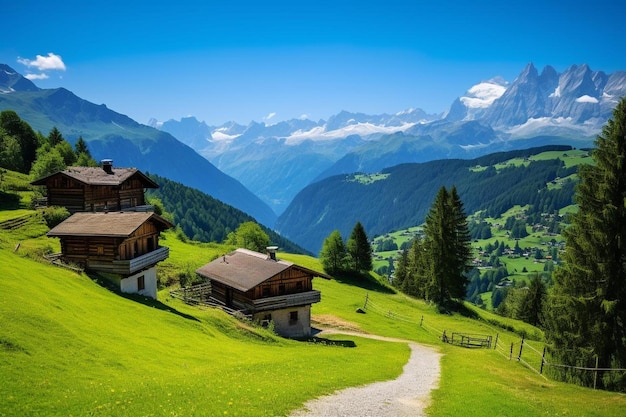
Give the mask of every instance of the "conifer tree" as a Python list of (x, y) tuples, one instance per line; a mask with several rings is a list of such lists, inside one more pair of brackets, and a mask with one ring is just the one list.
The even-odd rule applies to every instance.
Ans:
[(453, 273), (449, 285), (449, 292), (452, 298), (459, 299), (463, 299), (466, 295), (466, 289), (468, 280), (465, 274), (470, 270), (470, 262), (472, 258), (471, 238), (466, 214), (464, 210), (463, 203), (458, 195), (456, 187), (452, 185), (449, 198), (449, 205), (452, 233), (454, 238), (453, 242), (453, 249), (450, 255), (451, 268)]
[(361, 223), (357, 222), (354, 227), (347, 243), (347, 250), (350, 261), (352, 271), (358, 273), (372, 270), (372, 250), (367, 236)]
[(59, 144), (65, 140), (61, 133), (55, 125), (48, 135), (48, 141), (51, 146), (54, 147)]
[[(596, 164), (582, 165), (579, 170), (580, 182), (575, 196), (579, 211), (572, 215), (570, 228), (563, 231), (566, 241), (565, 264), (554, 272), (554, 287), (550, 297), (546, 314), (546, 337), (552, 348), (552, 361), (568, 365), (594, 366), (596, 356), (600, 367), (626, 368), (626, 150), (626, 99), (621, 99), (613, 113), (613, 119), (608, 120), (595, 142), (596, 148), (590, 153)], [(618, 379), (618, 373), (605, 373), (600, 384), (609, 389), (626, 390), (626, 381)], [(593, 375), (570, 370), (568, 378), (589, 383)]]
[(424, 291), (425, 298), (442, 306), (452, 299), (464, 299), (468, 281), (465, 275), (471, 258), (470, 236), (467, 222), (462, 203), (454, 186), (449, 193), (445, 187), (441, 187), (427, 216), (425, 226), (424, 256), (428, 259), (425, 270), (424, 279), (426, 287)]

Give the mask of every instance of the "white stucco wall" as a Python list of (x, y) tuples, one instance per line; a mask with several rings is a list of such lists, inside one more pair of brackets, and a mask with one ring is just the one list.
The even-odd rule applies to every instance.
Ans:
[[(157, 281), (156, 266), (153, 267), (130, 276), (126, 278), (121, 279), (120, 284), (120, 290), (125, 293), (134, 293), (157, 299)], [(139, 292), (138, 285), (138, 277), (144, 276), (144, 284), (145, 288)]]
[[(302, 337), (307, 337), (311, 335), (310, 319), (311, 317), (311, 308), (310, 304), (305, 306), (299, 306), (286, 309), (267, 311), (256, 314), (254, 318), (261, 320), (268, 314), (271, 314), (271, 318), (274, 324), (274, 329), (277, 334), (286, 337), (293, 337), (297, 338)], [(292, 311), (297, 311), (298, 315), (298, 320), (293, 322), (289, 319)]]

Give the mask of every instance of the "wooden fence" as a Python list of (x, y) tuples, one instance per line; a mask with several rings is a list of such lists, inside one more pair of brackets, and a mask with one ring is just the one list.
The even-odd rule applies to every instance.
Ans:
[[(597, 359), (594, 367), (574, 366), (552, 363), (547, 360), (548, 347), (540, 342), (529, 341), (523, 337), (517, 342), (505, 343), (501, 341), (497, 331), (492, 348), (510, 361), (515, 360), (543, 377), (547, 379), (544, 372), (548, 367), (565, 370), (575, 370), (593, 373), (593, 388), (596, 389), (598, 375), (603, 372), (622, 372), (626, 374), (626, 369), (620, 368), (599, 368)], [(443, 342), (465, 347), (478, 347), (491, 349), (492, 335), (475, 335), (456, 332), (448, 334), (445, 329), (439, 329), (431, 326), (424, 321), (424, 315), (420, 318), (419, 323), (413, 318), (402, 316), (372, 302), (368, 294), (366, 294), (363, 310), (385, 316), (393, 320), (411, 323), (426, 331)], [(495, 331), (492, 327), (485, 325)]]

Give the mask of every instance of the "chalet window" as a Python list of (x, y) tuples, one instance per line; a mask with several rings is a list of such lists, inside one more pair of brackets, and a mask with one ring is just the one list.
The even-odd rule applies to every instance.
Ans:
[(98, 246), (97, 249), (97, 255), (104, 255), (104, 247), (102, 246)]
[(139, 246), (137, 241), (135, 241), (134, 244), (134, 250), (133, 257), (135, 257), (139, 255)]
[(296, 290), (301, 291), (303, 288), (303, 282), (301, 281), (297, 281), (296, 284)]
[(145, 288), (145, 277), (142, 275), (137, 278), (137, 285), (138, 291), (144, 290)]
[(269, 297), (271, 293), (270, 292), (270, 286), (264, 286), (262, 289), (262, 296), (265, 297)]
[(289, 318), (290, 324), (294, 324), (297, 323), (298, 319), (298, 311), (291, 311), (290, 314), (290, 320)]
[(279, 294), (281, 295), (285, 294), (285, 286), (284, 284), (280, 284), (279, 287)]

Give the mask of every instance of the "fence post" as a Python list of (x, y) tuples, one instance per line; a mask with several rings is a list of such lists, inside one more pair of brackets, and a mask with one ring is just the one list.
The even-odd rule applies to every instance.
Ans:
[(518, 357), (518, 361), (522, 360), (521, 359), (522, 353), (524, 342), (524, 337), (523, 335), (520, 343), (520, 348)]
[(544, 367), (546, 351), (546, 348), (545, 345), (543, 351), (542, 356), (540, 368), (540, 374), (541, 376)]
[(494, 344), (494, 351), (497, 347), (498, 340), (499, 336), (499, 333), (497, 333), (496, 336)]
[(363, 310), (366, 310), (368, 302), (369, 293), (366, 293), (365, 301), (364, 303)]
[(512, 357), (514, 345), (513, 341), (512, 343), (511, 341), (510, 354), (509, 360), (512, 360)]
[(421, 317), (420, 323), (420, 327), (422, 327), (423, 322), (424, 318), (423, 314)]
[(596, 388), (597, 375), (598, 369), (598, 355), (596, 355), (596, 360), (594, 374), (594, 382), (593, 387), (595, 391)]

